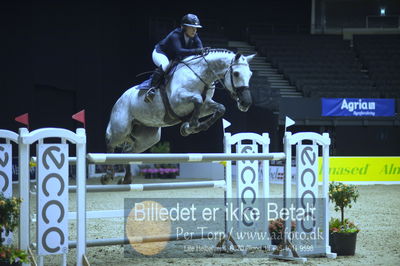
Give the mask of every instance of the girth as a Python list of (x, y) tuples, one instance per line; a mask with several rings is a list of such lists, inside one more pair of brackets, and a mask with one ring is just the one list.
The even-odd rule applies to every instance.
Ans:
[[(166, 86), (161, 85), (160, 92), (161, 98), (165, 108), (166, 112), (165, 111), (164, 121), (165, 123), (170, 124), (174, 123), (177, 120), (181, 122), (185, 122), (189, 121), (192, 116), (193, 112), (193, 111), (187, 115), (182, 117), (177, 114), (174, 111), (171, 106), (166, 90)], [(201, 95), (204, 103), (209, 88), (208, 86), (205, 86)], [(166, 84), (167, 85), (169, 81), (169, 79)]]

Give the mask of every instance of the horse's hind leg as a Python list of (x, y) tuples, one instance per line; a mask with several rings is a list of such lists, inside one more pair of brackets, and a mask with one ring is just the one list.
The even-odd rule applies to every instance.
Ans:
[[(132, 177), (131, 166), (130, 164), (126, 164), (125, 166), (124, 164), (125, 172), (124, 178), (120, 179), (118, 182), (118, 184), (131, 184), (132, 182)], [(133, 149), (132, 146), (133, 144), (130, 140), (128, 144), (128, 142), (124, 143), (121, 153), (133, 153)]]
[[(114, 153), (116, 148), (125, 142), (130, 133), (132, 129), (132, 117), (129, 116), (128, 109), (124, 101), (119, 100), (113, 108), (106, 132), (106, 137), (107, 153)], [(107, 167), (107, 173), (101, 177), (101, 183), (106, 184), (113, 180), (114, 176), (114, 168), (112, 164)]]
[[(114, 178), (115, 172), (114, 166), (112, 165), (107, 165), (106, 172), (106, 174), (101, 176), (100, 180), (103, 185), (110, 183)], [(106, 135), (106, 143), (107, 147), (106, 149), (107, 153), (114, 153), (115, 151), (115, 146), (111, 145), (110, 140), (108, 135)]]
[[(152, 127), (148, 127), (140, 125), (135, 125), (132, 130), (130, 137), (132, 141), (130, 145), (126, 145), (123, 152), (130, 153), (140, 153), (145, 151), (160, 141), (161, 135), (161, 128)], [(117, 183), (129, 184), (133, 183), (132, 182), (132, 175), (130, 165), (126, 165), (125, 170), (126, 170), (124, 178)]]

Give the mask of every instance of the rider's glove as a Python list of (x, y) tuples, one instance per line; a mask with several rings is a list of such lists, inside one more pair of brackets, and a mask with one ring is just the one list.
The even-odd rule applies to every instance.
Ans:
[(202, 55), (203, 53), (203, 48), (197, 48), (195, 49), (194, 50), (194, 54), (197, 55)]
[(209, 53), (210, 49), (210, 47), (206, 47), (202, 48), (196, 48), (194, 53), (197, 55), (207, 55)]
[(210, 51), (211, 48), (209, 47), (204, 47), (202, 53), (202, 55), (207, 55)]

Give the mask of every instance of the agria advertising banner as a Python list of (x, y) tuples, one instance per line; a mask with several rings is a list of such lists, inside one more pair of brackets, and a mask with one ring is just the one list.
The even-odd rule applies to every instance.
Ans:
[(384, 116), (386, 117), (395, 115), (395, 99), (387, 99), (349, 98), (322, 98), (322, 116)]

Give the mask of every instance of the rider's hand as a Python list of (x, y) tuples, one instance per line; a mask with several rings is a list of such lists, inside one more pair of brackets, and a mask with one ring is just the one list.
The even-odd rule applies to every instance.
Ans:
[(209, 47), (206, 47), (202, 48), (196, 48), (194, 53), (197, 55), (207, 55), (209, 52), (211, 48)]
[(197, 55), (202, 55), (203, 53), (203, 48), (197, 48), (195, 49), (194, 50), (194, 54)]
[(207, 55), (210, 51), (211, 47), (204, 47), (202, 51), (202, 55)]

